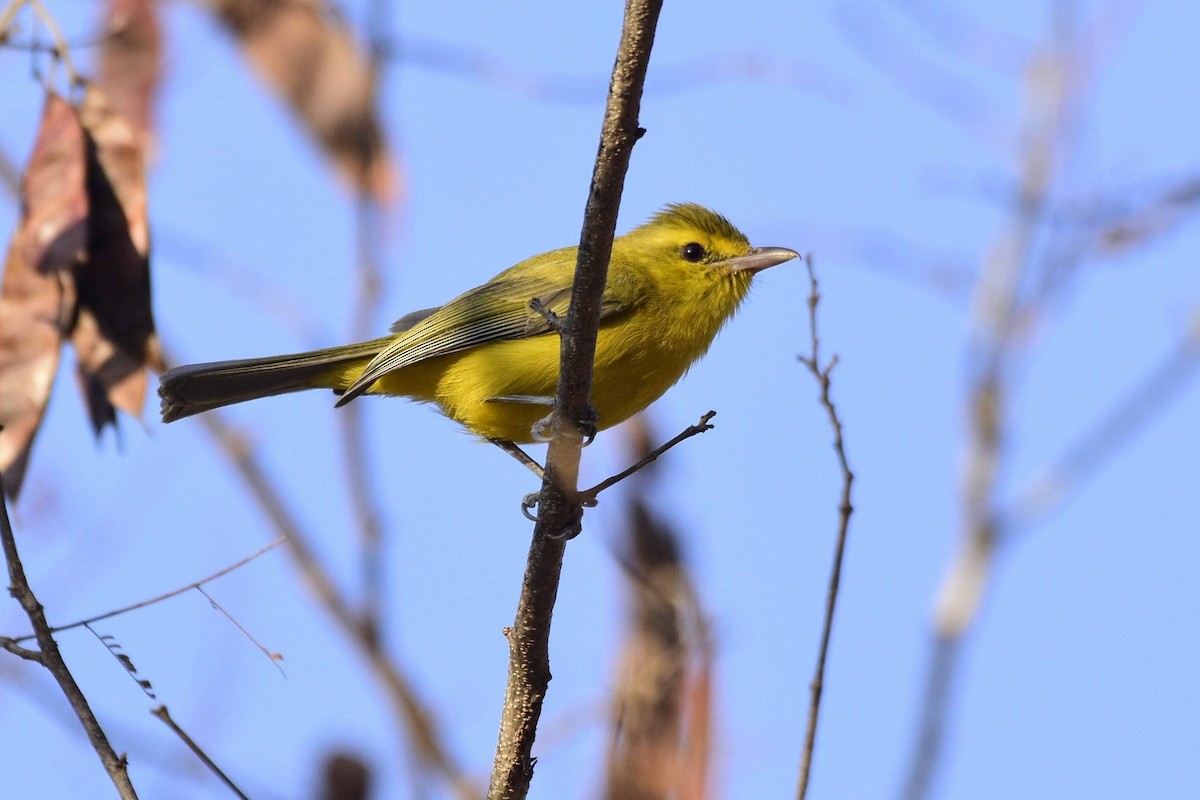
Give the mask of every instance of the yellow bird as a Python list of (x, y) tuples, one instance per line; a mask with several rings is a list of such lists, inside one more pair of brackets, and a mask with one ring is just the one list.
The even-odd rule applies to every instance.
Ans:
[[(534, 429), (553, 409), (561, 346), (549, 315), (566, 315), (578, 250), (571, 246), (529, 258), (439, 307), (410, 313), (393, 324), (390, 335), (360, 343), (290, 355), (189, 365), (168, 370), (161, 378), (162, 418), (165, 423), (228, 404), (311, 388), (325, 388), (341, 395), (338, 407), (364, 393), (398, 396), (431, 403), (475, 434), (498, 443), (529, 443), (540, 439)], [(744, 235), (722, 216), (695, 204), (668, 205), (647, 223), (614, 240), (597, 341), (591, 401), (601, 430), (618, 424), (653, 403), (699, 359), (746, 296), (754, 273), (798, 257), (790, 248), (752, 248)]]

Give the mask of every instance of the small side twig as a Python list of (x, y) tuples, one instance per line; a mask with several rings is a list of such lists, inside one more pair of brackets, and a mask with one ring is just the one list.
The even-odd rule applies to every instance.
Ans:
[[(240, 797), (245, 797), (225, 773), (182, 728), (167, 715), (165, 704), (158, 707), (150, 712), (163, 720), (176, 735), (208, 769)], [(111, 635), (102, 635), (89, 625), (83, 626), (98, 639), (118, 662), (130, 677), (151, 700), (157, 702), (158, 698), (149, 680), (141, 677), (132, 660)]]
[[(241, 567), (281, 544), (286, 540), (280, 537), (255, 552), (229, 565), (206, 577), (182, 587), (130, 605), (71, 623), (50, 628), (50, 632), (55, 633), (86, 626), (156, 604), (201, 587)], [(10, 639), (17, 643), (34, 638), (33, 634)]]
[(810, 256), (805, 258), (810, 284), (810, 292), (807, 303), (809, 313), (811, 356), (799, 358), (816, 380), (820, 388), (820, 404), (826, 410), (834, 437), (834, 448), (843, 479), (838, 511), (838, 522), (834, 555), (828, 586), (823, 626), (814, 675), (810, 687), (811, 696), (803, 748), (797, 796), (801, 800), (806, 797), (809, 783), (822, 695), (825, 670), (839, 589), (850, 518), (853, 512), (852, 485), (855, 477), (849, 465), (844, 444), (843, 427), (836, 407), (831, 398), (831, 374), (838, 362), (836, 354), (823, 366), (820, 361), (817, 310), (820, 299), (819, 288)]
[(128, 675), (151, 700), (157, 700), (151, 681), (140, 676), (131, 658), (125, 653), (120, 645), (112, 635), (101, 634), (89, 625), (83, 626), (99, 641), (118, 662)]
[(201, 587), (196, 588), (207, 599), (212, 607), (223, 615), (232, 624), (265, 656), (273, 663), (282, 675), (287, 676), (281, 664), (283, 657), (280, 653), (272, 651), (264, 646), (226, 609), (220, 603)]
[(709, 421), (716, 415), (716, 411), (711, 410), (700, 418), (699, 422), (690, 426), (667, 442), (652, 451), (633, 465), (611, 477), (580, 493), (582, 504), (589, 507), (596, 505), (598, 494), (629, 477), (655, 461), (666, 452), (685, 440), (714, 428)]
[(39, 649), (35, 651), (23, 647), (9, 639), (0, 639), (0, 648), (26, 659), (41, 664), (52, 674), (83, 727), (88, 739), (121, 797), (128, 800), (138, 797), (128, 774), (125, 758), (115, 752), (64, 660), (52, 633), (43, 608), (29, 584), (22, 564), (4, 499), (0, 496), (0, 542), (7, 565), (9, 577), (9, 593), (22, 607), (31, 623)]

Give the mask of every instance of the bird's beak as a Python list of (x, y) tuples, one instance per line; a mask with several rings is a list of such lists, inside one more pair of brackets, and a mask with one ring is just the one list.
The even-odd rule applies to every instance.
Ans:
[(799, 254), (791, 249), (776, 247), (751, 248), (748, 253), (742, 256), (731, 258), (721, 263), (730, 273), (739, 272), (746, 272), (753, 274), (793, 259), (801, 258)]

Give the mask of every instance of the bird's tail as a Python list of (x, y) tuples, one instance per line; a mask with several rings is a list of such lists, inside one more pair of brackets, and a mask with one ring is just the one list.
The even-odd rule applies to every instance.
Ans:
[(362, 343), (289, 355), (205, 363), (176, 367), (163, 374), (160, 380), (161, 415), (164, 422), (169, 422), (216, 408), (249, 400), (313, 388), (326, 388), (341, 392), (357, 377), (356, 362), (363, 366), (388, 344), (390, 336)]

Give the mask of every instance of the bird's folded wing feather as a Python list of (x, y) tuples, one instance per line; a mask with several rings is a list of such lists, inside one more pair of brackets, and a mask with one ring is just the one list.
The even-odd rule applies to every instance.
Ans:
[[(384, 375), (425, 360), (494, 342), (542, 335), (552, 330), (551, 318), (565, 316), (571, 295), (569, 274), (562, 281), (539, 277), (501, 277), (463, 294), (441, 307), (412, 313), (398, 321), (392, 329), (399, 332), (396, 339), (369, 363), (360, 377), (347, 390), (339, 401), (340, 405), (365, 392), (370, 385)], [(626, 305), (607, 293), (602, 302), (601, 321), (623, 311)], [(533, 300), (540, 303), (541, 311), (533, 309)]]

